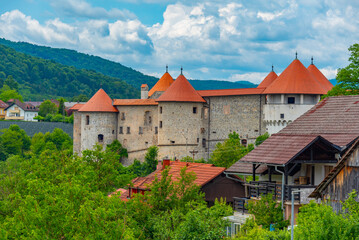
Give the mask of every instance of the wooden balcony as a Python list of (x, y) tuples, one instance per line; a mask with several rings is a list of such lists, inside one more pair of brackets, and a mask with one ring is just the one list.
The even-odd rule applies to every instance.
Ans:
[(5, 119), (8, 120), (24, 120), (24, 116), (5, 116)]

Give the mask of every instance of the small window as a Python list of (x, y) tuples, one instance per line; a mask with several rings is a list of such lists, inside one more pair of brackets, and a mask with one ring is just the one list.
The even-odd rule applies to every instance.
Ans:
[(130, 127), (127, 127), (127, 134), (130, 134)]
[(281, 120), (282, 119), (284, 119), (284, 114), (282, 112), (280, 115)]
[(143, 128), (141, 127), (139, 127), (139, 134), (143, 134)]
[(121, 120), (125, 120), (125, 113), (123, 111), (121, 114)]
[(155, 127), (155, 134), (158, 134), (158, 127)]
[(159, 127), (162, 128), (162, 121), (159, 122)]
[(114, 132), (116, 131), (112, 130), (112, 134), (116, 133)]
[(162, 114), (162, 107), (159, 108), (160, 114)]
[(197, 143), (199, 143), (199, 138), (197, 138)]
[(103, 142), (104, 138), (105, 137), (101, 134), (99, 134), (98, 137), (98, 142), (101, 143)]
[(247, 140), (246, 139), (242, 139), (241, 142), (241, 143), (243, 146), (247, 146)]
[(169, 141), (172, 143), (170, 144), (175, 144), (175, 141), (171, 141), (173, 140)]
[(206, 139), (204, 137), (202, 140), (202, 147), (204, 147), (205, 149), (206, 145)]
[(119, 127), (119, 134), (123, 134), (123, 127), (121, 127), (123, 126)]
[(89, 115), (86, 115), (86, 125), (89, 125), (90, 120)]
[(295, 97), (288, 97), (288, 104), (295, 104)]
[(193, 113), (196, 114), (197, 112), (197, 107), (193, 107)]

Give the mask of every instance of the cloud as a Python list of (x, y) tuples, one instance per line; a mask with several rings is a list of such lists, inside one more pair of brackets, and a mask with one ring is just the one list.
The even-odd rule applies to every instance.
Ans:
[(90, 4), (83, 0), (52, 0), (51, 4), (53, 8), (64, 13), (66, 15), (75, 18), (82, 17), (80, 18), (99, 19), (134, 19), (136, 16), (128, 10), (122, 10), (114, 8), (109, 10), (107, 10), (101, 7), (94, 7)]
[(62, 14), (70, 15), (74, 18), (64, 20), (60, 15), (43, 23), (16, 10), (4, 13), (0, 17), (0, 36), (11, 40), (22, 41), (57, 47), (65, 47), (104, 57), (157, 76), (161, 76), (167, 63), (177, 75), (182, 64), (188, 78), (198, 79), (239, 80), (248, 80), (259, 83), (271, 69), (273, 63), (277, 73), (283, 71), (292, 61), (297, 50), (299, 58), (305, 66), (309, 66), (311, 56), (314, 56), (316, 66), (323, 70), (328, 79), (335, 75), (336, 69), (348, 65), (348, 53), (347, 48), (359, 40), (359, 3), (353, 1), (345, 3), (332, 0), (318, 1), (302, 0), (279, 0), (271, 3), (266, 0), (236, 2), (227, 0), (221, 1), (193, 1), (185, 0), (180, 3), (176, 1), (150, 0), (127, 0), (135, 4), (148, 3), (168, 4), (163, 14), (163, 21), (152, 25), (145, 25), (132, 13), (126, 10), (109, 9), (93, 6), (85, 1), (60, 0), (52, 3)]

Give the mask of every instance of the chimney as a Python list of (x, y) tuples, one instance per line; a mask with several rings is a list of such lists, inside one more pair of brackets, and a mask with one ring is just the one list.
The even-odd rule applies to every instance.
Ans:
[(147, 99), (148, 97), (149, 88), (147, 84), (142, 84), (141, 87), (141, 99)]
[(163, 160), (162, 169), (163, 170), (167, 167), (165, 166), (170, 166), (170, 159), (167, 157), (166, 156)]

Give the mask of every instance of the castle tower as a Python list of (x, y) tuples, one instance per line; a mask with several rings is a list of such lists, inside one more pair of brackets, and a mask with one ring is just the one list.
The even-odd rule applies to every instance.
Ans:
[[(266, 103), (264, 106), (264, 120), (268, 133), (271, 134), (276, 133), (307, 111), (312, 107), (320, 100), (320, 96), (327, 93), (329, 86), (327, 79), (318, 80), (316, 76), (314, 75), (296, 58), (278, 77), (269, 84), (263, 92), (266, 96)], [(264, 80), (261, 84), (265, 82)]]
[(118, 111), (112, 104), (112, 100), (106, 93), (103, 89), (100, 89), (87, 103), (80, 108), (76, 114), (80, 114), (76, 117), (81, 123), (77, 125), (81, 128), (80, 132), (82, 133), (77, 136), (81, 138), (81, 144), (73, 151), (81, 154), (82, 150), (88, 149), (92, 149), (96, 143), (103, 145), (105, 149), (107, 144), (111, 143), (116, 139), (117, 133), (116, 129), (117, 123), (117, 119)]
[(311, 65), (307, 66), (309, 67), (307, 68), (310, 73), (313, 74), (313, 75), (319, 83), (321, 83), (325, 90), (327, 92), (333, 88), (333, 84), (330, 82), (328, 80), (320, 71), (314, 64), (313, 62), (313, 58), (312, 57), (312, 61)]
[(156, 99), (160, 97), (171, 85), (174, 81), (172, 77), (168, 72), (168, 68), (166, 65), (166, 71), (165, 73), (159, 80), (151, 89), (148, 93), (148, 97), (152, 99)]
[(157, 99), (158, 105), (158, 118), (159, 124), (158, 141), (158, 145), (160, 148), (160, 157), (164, 157), (165, 154), (172, 158), (174, 157), (181, 158), (187, 156), (192, 156), (193, 151), (197, 157), (204, 156), (206, 145), (205, 127), (204, 112), (203, 107), (206, 102), (192, 86), (182, 73), (167, 90)]

